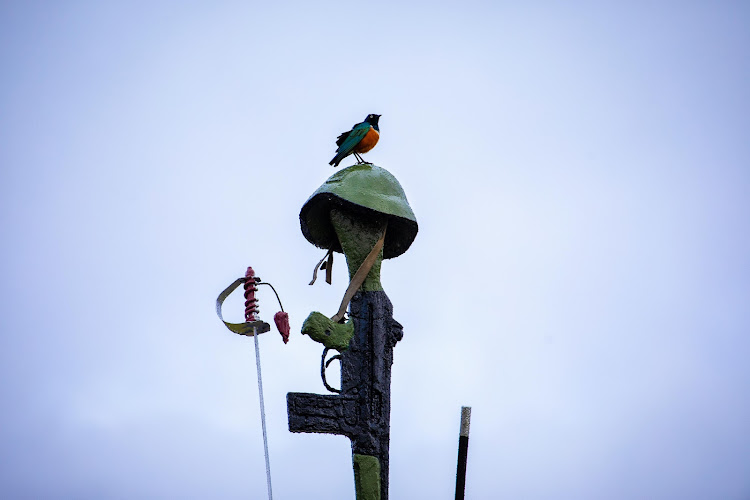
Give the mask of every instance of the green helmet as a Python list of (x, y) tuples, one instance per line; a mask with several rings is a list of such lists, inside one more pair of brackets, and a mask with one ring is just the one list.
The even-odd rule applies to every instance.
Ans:
[(387, 217), (388, 224), (382, 257), (387, 259), (399, 256), (409, 248), (417, 234), (418, 226), (415, 216), (397, 179), (387, 170), (371, 164), (356, 164), (335, 173), (319, 188), (314, 192), (301, 209), (300, 218), (302, 232), (308, 241), (320, 248), (343, 252), (330, 219), (330, 209), (339, 208), (360, 215), (364, 218)]

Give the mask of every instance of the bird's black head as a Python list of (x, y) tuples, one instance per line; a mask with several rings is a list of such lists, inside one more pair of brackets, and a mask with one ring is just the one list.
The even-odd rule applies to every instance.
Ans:
[(381, 115), (373, 114), (369, 114), (365, 120), (365, 122), (366, 122), (376, 127), (377, 127), (379, 119)]

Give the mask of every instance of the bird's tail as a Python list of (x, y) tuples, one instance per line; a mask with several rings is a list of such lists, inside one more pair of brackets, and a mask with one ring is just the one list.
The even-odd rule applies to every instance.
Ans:
[(328, 164), (334, 167), (338, 167), (339, 163), (343, 160), (346, 155), (337, 154)]

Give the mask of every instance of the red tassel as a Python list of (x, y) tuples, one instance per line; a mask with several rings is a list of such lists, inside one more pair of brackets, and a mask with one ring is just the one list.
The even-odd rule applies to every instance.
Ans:
[(290, 333), (289, 318), (287, 313), (281, 311), (274, 314), (274, 321), (278, 330), (281, 334), (285, 344), (288, 342)]

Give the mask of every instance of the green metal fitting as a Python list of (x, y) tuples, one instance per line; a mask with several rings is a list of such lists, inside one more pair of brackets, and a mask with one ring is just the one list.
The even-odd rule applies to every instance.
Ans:
[(342, 324), (333, 322), (332, 320), (321, 313), (313, 311), (307, 318), (302, 325), (302, 333), (307, 335), (314, 340), (322, 344), (326, 347), (342, 352), (348, 348), (351, 339), (353, 335), (354, 327), (352, 319)]
[(381, 483), (380, 472), (380, 463), (377, 457), (368, 455), (353, 454), (353, 466), (355, 478), (355, 486), (356, 500), (380, 500), (381, 496), (380, 481)]

